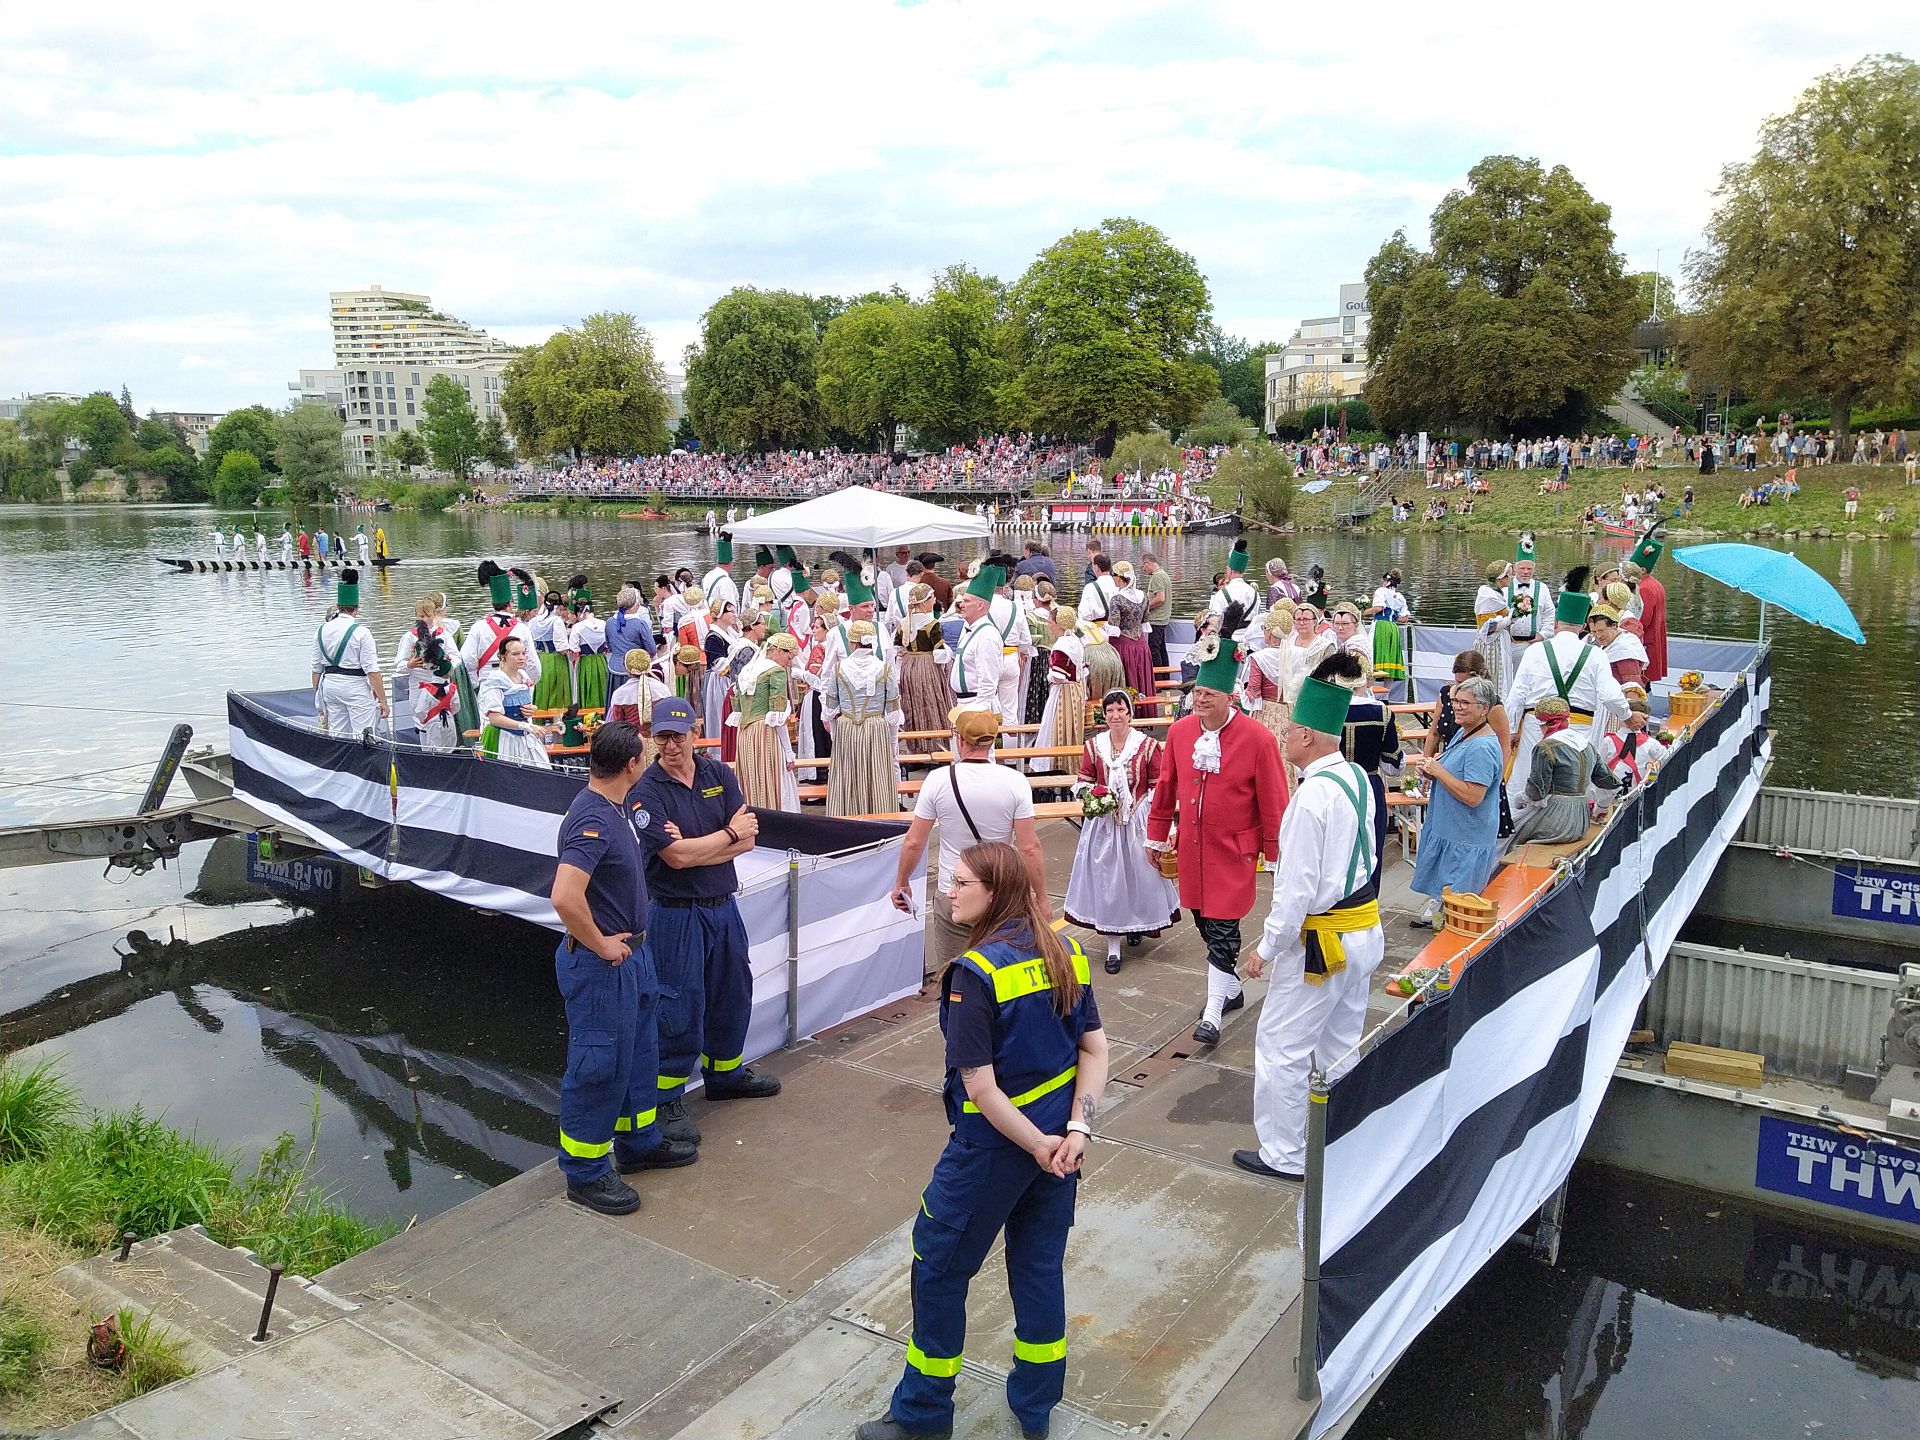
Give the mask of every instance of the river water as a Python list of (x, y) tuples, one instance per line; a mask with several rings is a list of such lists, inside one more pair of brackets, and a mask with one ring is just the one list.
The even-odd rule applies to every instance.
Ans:
[[(0, 1047), (59, 1057), (92, 1104), (142, 1104), (215, 1141), (250, 1153), (289, 1128), (304, 1135), (316, 1103), (321, 1174), (343, 1199), (370, 1216), (431, 1216), (549, 1156), (565, 1033), (540, 931), (401, 888), (345, 891), (314, 909), (296, 908), (248, 884), (243, 841), (195, 843), (176, 864), (136, 876), (83, 862), (0, 871)], [(1783, 1293), (1783, 1255), (1860, 1255), (1862, 1244), (1705, 1197), (1593, 1172), (1576, 1184), (1560, 1268), (1503, 1255), (1436, 1321), (1354, 1432), (1370, 1439), (1442, 1440), (1472, 1413), (1477, 1436), (1913, 1436), (1920, 1409), (1920, 1259), (1896, 1255), (1909, 1299), (1887, 1315), (1834, 1284)], [(224, 691), (305, 684), (311, 639), (331, 599), (332, 582), (295, 574), (179, 575), (155, 557), (208, 554), (212, 512), (203, 507), (0, 507), (0, 604), (10, 618), (0, 645), (14, 725), (0, 765), (0, 823), (129, 811), (172, 724), (185, 719), (202, 739), (224, 739)], [(1776, 784), (1910, 796), (1920, 789), (1920, 587), (1911, 543), (1806, 542), (1797, 551), (1848, 598), (1870, 641), (1862, 648), (1774, 614)], [(529, 563), (554, 584), (580, 568), (608, 598), (621, 579), (710, 563), (710, 543), (689, 524), (483, 514), (380, 517), (403, 564), (364, 581), (362, 614), (388, 656), (422, 592), (445, 589), (464, 620), (486, 608), (473, 573), (481, 557)], [(1298, 574), (1320, 562), (1336, 594), (1365, 593), (1388, 564), (1401, 568), (1416, 615), (1441, 624), (1465, 619), (1482, 565), (1511, 548), (1500, 536), (1250, 536), (1255, 564), (1282, 552)], [(1663, 560), (1674, 631), (1739, 636), (1757, 632), (1756, 604)], [(1200, 538), (1162, 545), (1181, 606), (1198, 607), (1228, 546)], [(1571, 537), (1543, 538), (1546, 576), (1603, 551)], [(1071, 539), (1056, 559), (1064, 579), (1080, 562)], [(373, 516), (327, 515), (348, 530)]]

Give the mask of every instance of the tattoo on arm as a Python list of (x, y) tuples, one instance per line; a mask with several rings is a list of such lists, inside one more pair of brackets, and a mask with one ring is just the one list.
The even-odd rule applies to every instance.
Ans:
[(961, 1067), (959, 1072), (963, 1080), (967, 1080), (972, 1078), (976, 1074), (979, 1067)]
[(1094, 1097), (1090, 1095), (1082, 1095), (1079, 1103), (1082, 1119), (1090, 1124), (1094, 1118), (1096, 1110), (1096, 1103)]

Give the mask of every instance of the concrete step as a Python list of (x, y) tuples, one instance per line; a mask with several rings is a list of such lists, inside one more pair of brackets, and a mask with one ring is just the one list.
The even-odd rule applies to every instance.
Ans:
[[(269, 1277), (267, 1269), (246, 1249), (221, 1246), (195, 1225), (138, 1242), (124, 1262), (113, 1252), (62, 1268), (57, 1281), (99, 1316), (125, 1306), (142, 1315), (150, 1313), (189, 1345), (192, 1362), (201, 1369), (251, 1349)], [(272, 1336), (296, 1334), (314, 1328), (355, 1308), (307, 1279), (288, 1274), (281, 1279), (271, 1323)]]

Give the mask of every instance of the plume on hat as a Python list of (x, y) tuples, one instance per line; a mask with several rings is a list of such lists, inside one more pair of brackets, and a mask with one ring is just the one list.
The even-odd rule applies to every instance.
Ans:
[(503, 568), (490, 558), (480, 561), (477, 570), (477, 583), (483, 587), (487, 586), (495, 576), (504, 573)]
[(1235, 638), (1246, 623), (1246, 607), (1241, 601), (1229, 601), (1222, 613), (1219, 629), (1220, 635), (1229, 639)]
[(1561, 590), (1579, 593), (1586, 592), (1592, 572), (1591, 565), (1581, 564), (1573, 567), (1567, 572)]
[(588, 577), (585, 572), (575, 572), (571, 577), (568, 583), (569, 590), (578, 590), (588, 588), (589, 582)]
[(522, 585), (538, 589), (539, 585), (537, 579), (531, 570), (525, 567), (516, 565), (508, 568), (508, 573)]

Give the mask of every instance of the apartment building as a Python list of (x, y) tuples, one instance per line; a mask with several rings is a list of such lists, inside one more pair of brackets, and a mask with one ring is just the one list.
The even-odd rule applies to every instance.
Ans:
[(1303, 320), (1283, 349), (1268, 355), (1265, 362), (1265, 416), (1270, 431), (1277, 416), (1321, 402), (1362, 393), (1366, 384), (1369, 312), (1365, 283), (1343, 284), (1339, 290), (1339, 314)]
[(224, 412), (158, 412), (157, 418), (164, 422), (176, 424), (184, 431), (194, 454), (203, 460), (207, 452), (211, 430), (224, 418)]
[(429, 295), (389, 291), (375, 284), (358, 290), (330, 292), (330, 314), (335, 366), (344, 369), (405, 364), (471, 364), (488, 360), (506, 361), (514, 352), (484, 331), (433, 308)]

